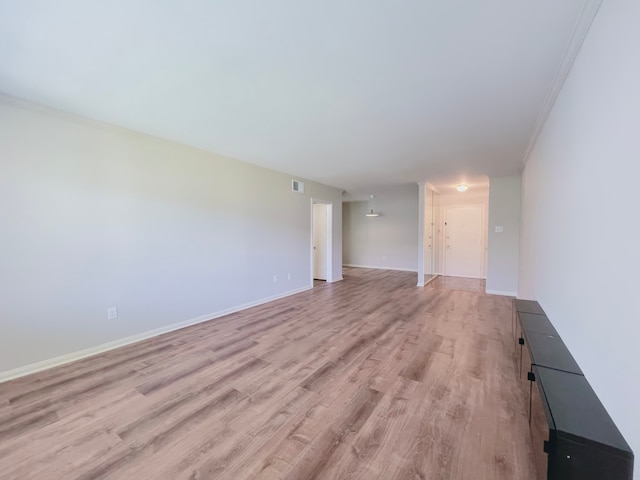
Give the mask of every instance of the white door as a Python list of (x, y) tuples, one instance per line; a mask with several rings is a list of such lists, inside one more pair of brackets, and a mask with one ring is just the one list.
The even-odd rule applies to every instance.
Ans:
[(480, 205), (469, 205), (467, 206), (450, 206), (445, 208), (445, 237), (444, 241), (445, 255), (445, 275), (450, 276), (476, 278), (483, 278), (484, 250), (483, 234), (484, 230), (484, 207)]
[(326, 204), (313, 204), (313, 278), (327, 281), (327, 257), (328, 259), (327, 249), (328, 245), (327, 240), (327, 229), (328, 207)]

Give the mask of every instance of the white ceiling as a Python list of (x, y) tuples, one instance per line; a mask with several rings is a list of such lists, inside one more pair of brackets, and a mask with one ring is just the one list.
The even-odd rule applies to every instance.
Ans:
[(585, 0), (442, 0), (204, 1), (113, 0), (98, 2), (82, 0), (0, 0), (0, 92), (229, 156), (352, 191), (370, 191), (377, 185), (424, 181), (443, 186), (486, 180), (485, 175), (506, 175), (518, 173), (542, 105), (558, 69)]

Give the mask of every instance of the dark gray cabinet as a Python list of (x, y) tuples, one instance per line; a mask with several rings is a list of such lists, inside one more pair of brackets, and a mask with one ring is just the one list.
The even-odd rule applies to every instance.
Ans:
[(512, 332), (517, 345), (518, 332), (519, 326), (518, 318), (518, 314), (525, 313), (530, 314), (545, 315), (545, 313), (537, 301), (528, 300), (514, 299), (512, 306)]
[(522, 356), (520, 376), (525, 392), (530, 394), (531, 385), (528, 377), (533, 365), (541, 366), (576, 374), (582, 375), (582, 371), (560, 337), (529, 332), (523, 331), (524, 342), (522, 346)]
[(517, 314), (516, 334), (517, 340), (516, 354), (521, 381), (526, 382), (526, 374), (529, 370), (529, 365), (526, 361), (528, 351), (526, 334), (540, 334), (559, 338), (560, 337), (548, 318), (545, 314), (538, 314), (519, 312)]
[(539, 480), (625, 480), (633, 478), (633, 453), (584, 376), (533, 365), (532, 372), (531, 421), (530, 426)]
[(539, 480), (629, 480), (633, 478), (633, 453), (589, 384), (582, 371), (542, 309), (526, 304), (532, 312), (517, 311), (516, 300), (514, 304), (515, 332), (519, 352), (518, 375), (526, 394), (531, 435)]

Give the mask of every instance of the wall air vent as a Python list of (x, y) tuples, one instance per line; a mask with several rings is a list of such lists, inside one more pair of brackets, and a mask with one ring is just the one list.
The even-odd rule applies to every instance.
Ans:
[(304, 193), (304, 182), (292, 179), (292, 191), (295, 192), (300, 193)]

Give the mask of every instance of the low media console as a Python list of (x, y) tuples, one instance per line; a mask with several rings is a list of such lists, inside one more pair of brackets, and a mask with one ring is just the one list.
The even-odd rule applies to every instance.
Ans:
[(571, 354), (539, 304), (533, 301), (515, 299), (513, 303), (513, 314), (512, 323), (516, 352), (519, 378), (525, 392), (528, 408), (530, 430), (539, 480), (631, 480), (633, 476), (633, 453), (588, 382)]

